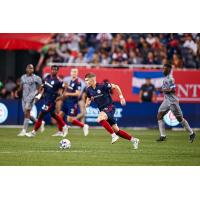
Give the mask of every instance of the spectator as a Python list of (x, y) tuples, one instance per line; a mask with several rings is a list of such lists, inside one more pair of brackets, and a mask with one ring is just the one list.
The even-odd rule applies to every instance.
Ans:
[(172, 64), (175, 69), (182, 69), (183, 67), (183, 62), (180, 57), (179, 55), (175, 54), (173, 56)]
[(187, 37), (187, 38), (184, 44), (183, 45), (184, 48), (188, 48), (192, 50), (193, 54), (196, 55), (198, 47), (197, 46), (197, 45), (193, 40), (191, 35), (189, 34)]
[(151, 79), (147, 78), (145, 83), (141, 86), (140, 92), (139, 94), (140, 102), (156, 102), (155, 86), (151, 83)]

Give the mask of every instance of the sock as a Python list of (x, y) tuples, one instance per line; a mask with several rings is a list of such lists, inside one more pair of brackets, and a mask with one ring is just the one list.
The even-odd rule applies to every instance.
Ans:
[(101, 125), (102, 126), (111, 134), (115, 133), (114, 132), (112, 128), (109, 123), (105, 120), (102, 120), (99, 122)]
[(36, 123), (37, 119), (33, 116), (30, 116), (30, 120), (34, 123)]
[(158, 124), (161, 138), (162, 137), (166, 137), (165, 131), (165, 127), (164, 122), (163, 120), (158, 120)]
[(83, 128), (84, 126), (84, 124), (78, 120), (77, 119), (73, 119), (72, 122), (72, 124), (76, 125)]
[(27, 118), (24, 119), (23, 128), (26, 132), (27, 131), (29, 123), (29, 119)]
[(57, 125), (59, 131), (62, 131), (63, 128), (66, 124), (64, 121), (59, 115), (55, 114), (51, 116), (55, 117), (53, 118), (56, 119)]
[(35, 124), (34, 126), (34, 130), (37, 131), (40, 127), (42, 123), (42, 120), (40, 119), (38, 119)]
[(187, 130), (190, 135), (194, 134), (193, 133), (193, 131), (186, 120), (184, 119), (183, 118), (182, 122), (180, 122), (183, 127)]
[(126, 132), (122, 130), (119, 130), (116, 134), (121, 137), (128, 140), (131, 140), (133, 137)]

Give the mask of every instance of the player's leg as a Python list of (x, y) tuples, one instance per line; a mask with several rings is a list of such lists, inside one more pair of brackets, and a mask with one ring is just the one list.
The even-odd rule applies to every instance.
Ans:
[(50, 113), (52, 117), (56, 120), (58, 129), (59, 130), (56, 135), (55, 133), (53, 136), (59, 136), (66, 137), (66, 136), (68, 133), (68, 128), (62, 117), (57, 114), (53, 111), (50, 112), (52, 113)]
[(176, 118), (180, 123), (187, 131), (188, 132), (190, 137), (189, 138), (190, 142), (193, 142), (195, 138), (196, 134), (194, 132), (191, 128), (186, 119), (183, 118), (183, 115), (180, 107), (178, 103), (176, 103), (171, 105), (170, 106), (170, 110), (172, 111)]
[(85, 113), (86, 115), (85, 102), (83, 100), (79, 100), (81, 101), (78, 101), (79, 109), (80, 107), (80, 112), (76, 117), (76, 119), (84, 123), (85, 121)]
[(69, 103), (67, 107), (67, 121), (73, 124), (73, 125), (80, 126), (78, 127), (83, 128), (84, 135), (87, 136), (89, 133), (89, 126), (87, 124), (83, 123), (76, 118), (74, 117), (77, 115), (78, 105), (77, 103), (71, 103), (71, 104)]
[(97, 122), (101, 124), (101, 126), (102, 126), (110, 133), (112, 137), (112, 141), (111, 142), (112, 144), (116, 142), (119, 138), (116, 134), (107, 120), (108, 118), (107, 113), (106, 113), (102, 111), (99, 113), (98, 119), (97, 117)]
[(134, 149), (138, 149), (139, 141), (139, 139), (137, 138), (135, 138), (129, 134), (125, 131), (120, 129), (119, 128), (117, 124), (113, 124), (112, 127), (116, 134), (119, 136), (132, 142)]
[(22, 107), (24, 114), (24, 119), (23, 126), (21, 132), (17, 135), (20, 136), (25, 136), (26, 133), (28, 128), (30, 117), (30, 105), (29, 103), (22, 100)]
[(160, 106), (158, 111), (157, 118), (158, 124), (160, 135), (160, 136), (157, 140), (158, 142), (163, 141), (167, 140), (166, 139), (165, 126), (163, 118), (165, 114), (169, 111), (170, 107), (169, 109), (169, 104), (165, 99)]

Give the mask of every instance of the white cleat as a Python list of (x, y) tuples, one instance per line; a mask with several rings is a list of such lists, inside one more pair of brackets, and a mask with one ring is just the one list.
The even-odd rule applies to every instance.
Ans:
[(112, 139), (111, 144), (114, 144), (119, 138), (119, 136), (115, 134), (112, 134)]
[(40, 131), (42, 134), (45, 130), (45, 120), (44, 122), (43, 120), (40, 128)]
[(36, 132), (34, 131), (32, 131), (25, 134), (27, 137), (35, 137), (36, 136)]
[(17, 136), (21, 137), (26, 135), (26, 132), (23, 128), (22, 130)]
[(59, 131), (54, 134), (51, 136), (58, 137), (63, 137), (63, 132), (61, 131)]
[(68, 133), (68, 126), (66, 124), (63, 128), (63, 133), (62, 131), (63, 135), (61, 136), (66, 137)]
[(134, 149), (138, 149), (138, 147), (140, 140), (136, 138), (134, 138), (132, 142), (133, 144)]
[(87, 136), (89, 133), (89, 127), (86, 123), (83, 128), (84, 136)]

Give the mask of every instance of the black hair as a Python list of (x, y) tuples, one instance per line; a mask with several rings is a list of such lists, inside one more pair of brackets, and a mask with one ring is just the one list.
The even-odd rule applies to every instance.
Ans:
[(171, 68), (173, 67), (169, 64), (167, 63), (162, 66), (172, 69)]
[(57, 65), (53, 65), (52, 64), (51, 69), (56, 68), (58, 70), (59, 70), (59, 66)]

